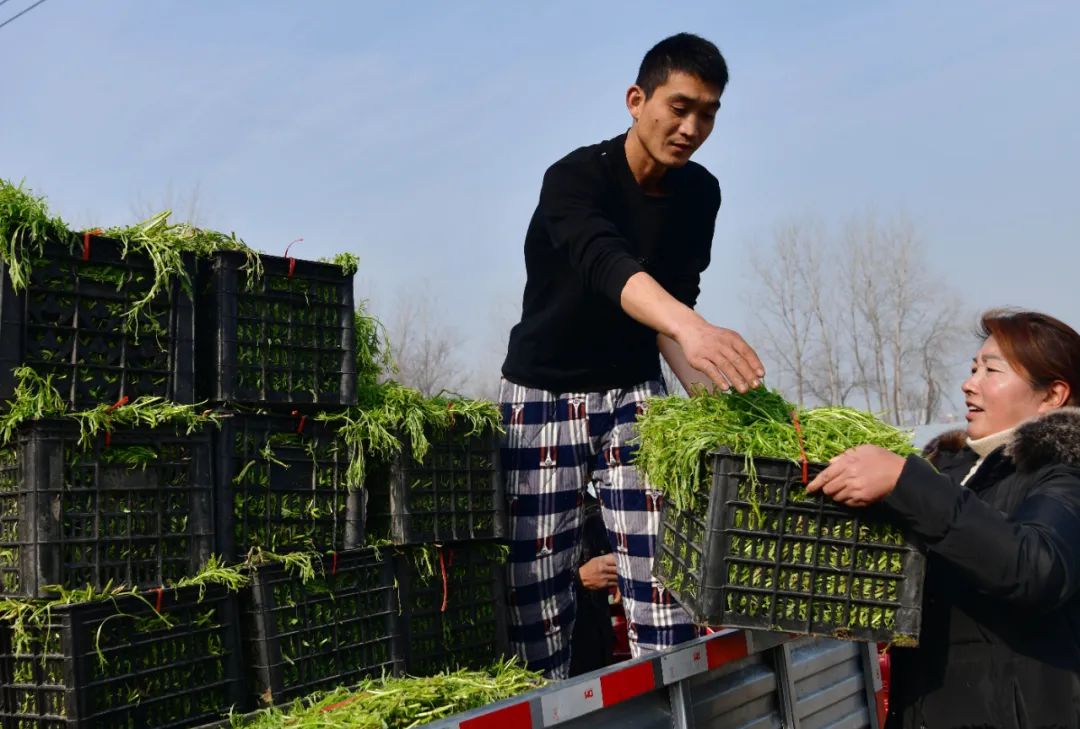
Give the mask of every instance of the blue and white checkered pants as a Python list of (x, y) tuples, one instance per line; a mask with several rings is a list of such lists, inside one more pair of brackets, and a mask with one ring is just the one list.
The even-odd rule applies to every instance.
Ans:
[(648, 486), (632, 462), (637, 446), (629, 444), (636, 436), (636, 419), (648, 397), (666, 394), (662, 381), (652, 380), (631, 388), (591, 393), (555, 393), (517, 385), (503, 379), (500, 394), (504, 428), (502, 460), (510, 512), (510, 640), (516, 651), (533, 668), (556, 680), (567, 676), (576, 608), (572, 569), (579, 563), (582, 496), (591, 476), (598, 484), (603, 517), (616, 559), (619, 587), (623, 597), (632, 654), (665, 648), (696, 637), (699, 633), (686, 613), (651, 575), (661, 494)]

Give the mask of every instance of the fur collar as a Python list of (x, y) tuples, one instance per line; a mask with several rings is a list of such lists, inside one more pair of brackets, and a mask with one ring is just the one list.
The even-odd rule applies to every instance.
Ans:
[[(1019, 471), (1032, 472), (1043, 466), (1056, 463), (1080, 467), (1080, 407), (1065, 407), (1044, 414), (1037, 418), (1022, 424), (1016, 429), (1012, 442), (1006, 446), (1005, 454), (1011, 458)], [(938, 456), (949, 453), (958, 453), (966, 448), (967, 435), (964, 430), (954, 430), (941, 434), (929, 442), (924, 449), (924, 456), (933, 463)]]
[(933, 438), (924, 446), (923, 455), (926, 459), (935, 463), (939, 455), (947, 453), (957, 453), (961, 451), (966, 447), (967, 435), (964, 430), (959, 429), (944, 432)]
[(1029, 472), (1052, 463), (1057, 463), (1080, 467), (1080, 407), (1064, 407), (1044, 414), (1040, 417), (1022, 424), (1018, 427), (1013, 441), (1006, 449), (1006, 454), (1011, 456), (1019, 471)]

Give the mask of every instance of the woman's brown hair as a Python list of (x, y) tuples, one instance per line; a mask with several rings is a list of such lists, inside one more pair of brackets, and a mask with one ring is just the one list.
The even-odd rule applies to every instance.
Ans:
[(984, 340), (992, 335), (1009, 362), (1036, 390), (1045, 390), (1056, 381), (1066, 382), (1071, 390), (1068, 405), (1080, 405), (1080, 334), (1063, 322), (1051, 316), (1037, 312), (996, 309), (983, 313), (979, 334)]

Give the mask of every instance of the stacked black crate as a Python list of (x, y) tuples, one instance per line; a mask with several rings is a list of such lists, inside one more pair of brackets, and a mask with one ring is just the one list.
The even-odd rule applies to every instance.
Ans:
[(365, 487), (368, 494), (368, 530), (370, 537), (398, 545), (396, 564), (404, 627), (405, 669), (411, 675), (427, 675), (459, 668), (480, 669), (509, 654), (506, 616), (506, 548), (499, 543), (506, 533), (504, 495), (500, 472), (498, 435), (492, 431), (476, 434), (464, 426), (426, 434), (429, 446), (421, 459), (416, 457), (410, 438), (401, 435), (402, 451), (390, 461), (369, 466)]
[(194, 259), (183, 253), (167, 273), (125, 242), (94, 234), (52, 233), (35, 256), (18, 262), (19, 275), (0, 265), (0, 390), (5, 416), (24, 415), (23, 423), (6, 432), (0, 451), (0, 592), (9, 621), (0, 626), (0, 716), (5, 726), (191, 726), (207, 720), (241, 703), (236, 595), (220, 590), (163, 588), (199, 572), (214, 546), (212, 455), (209, 421), (191, 413), (183, 423), (135, 424), (118, 409), (193, 403), (193, 304), (187, 292), (194, 275)]
[[(279, 704), (315, 690), (354, 684), (366, 676), (399, 671), (398, 614), (392, 564), (380, 554), (364, 549), (364, 499), (360, 484), (350, 483), (348, 451), (336, 425), (324, 421), (319, 415), (339, 412), (356, 402), (353, 276), (334, 264), (222, 251), (201, 264), (197, 290), (197, 393), (218, 409), (223, 418), (215, 446), (218, 551), (230, 562), (264, 562), (251, 569), (252, 586), (242, 592), (245, 651), (250, 672), (249, 692), (254, 706)], [(296, 570), (315, 555), (310, 572)]]

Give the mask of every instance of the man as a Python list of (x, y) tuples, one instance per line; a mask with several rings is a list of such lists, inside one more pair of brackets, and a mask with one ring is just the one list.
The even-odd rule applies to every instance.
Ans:
[(698, 633), (686, 614), (650, 575), (661, 497), (632, 466), (637, 415), (648, 397), (664, 394), (658, 354), (662, 353), (684, 386), (710, 385), (742, 391), (758, 385), (765, 372), (756, 354), (736, 332), (714, 326), (694, 312), (701, 272), (707, 267), (720, 195), (717, 179), (689, 158), (710, 134), (728, 76), (725, 60), (712, 43), (688, 33), (661, 40), (643, 59), (636, 82), (625, 94), (633, 125), (624, 135), (573, 152), (549, 168), (524, 242), (527, 273), (521, 321), (511, 331), (500, 396), (506, 431), (502, 456), (510, 505), (511, 573), (511, 641), (530, 666), (553, 678), (566, 678), (575, 610), (574, 587), (583, 491), (591, 469), (599, 481), (603, 516), (615, 552), (619, 583), (627, 613), (632, 652), (661, 649), (692, 638)]

